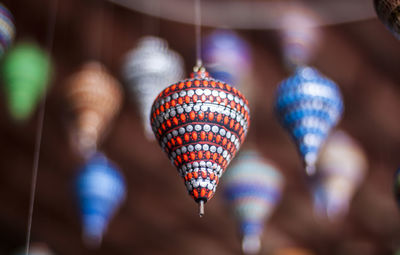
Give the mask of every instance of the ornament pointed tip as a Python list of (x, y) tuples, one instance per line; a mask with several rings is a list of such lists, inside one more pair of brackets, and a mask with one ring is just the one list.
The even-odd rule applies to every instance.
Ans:
[(244, 254), (256, 254), (260, 252), (261, 248), (261, 243), (260, 236), (258, 235), (246, 235), (243, 237), (242, 244), (242, 249)]
[(315, 165), (306, 165), (305, 169), (308, 176), (314, 176), (316, 172), (316, 168)]
[(85, 245), (87, 247), (91, 249), (97, 249), (101, 246), (102, 240), (102, 236), (100, 235), (95, 235), (87, 233), (83, 233), (83, 234), (82, 238)]
[(204, 202), (202, 199), (199, 203), (199, 216), (201, 219), (204, 215)]

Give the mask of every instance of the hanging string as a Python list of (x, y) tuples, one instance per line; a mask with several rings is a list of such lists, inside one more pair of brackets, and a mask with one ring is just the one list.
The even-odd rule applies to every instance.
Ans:
[[(31, 235), (32, 224), (34, 207), (36, 194), (37, 180), (41, 145), (43, 132), (43, 128), (45, 113), (46, 101), (47, 93), (45, 92), (43, 99), (40, 105), (38, 121), (36, 138), (34, 148), (34, 156), (32, 170), (31, 190), (30, 193), (29, 209), (27, 225), (26, 242), (25, 255), (29, 255)], [(53, 4), (50, 8), (49, 22), (47, 34), (47, 44), (48, 56), (50, 59), (53, 48), (54, 42), (54, 36), (56, 24), (58, 5), (58, 0), (53, 0), (52, 3)]]
[(202, 66), (201, 49), (201, 0), (194, 0), (195, 2), (195, 28), (196, 48), (196, 66), (200, 68)]

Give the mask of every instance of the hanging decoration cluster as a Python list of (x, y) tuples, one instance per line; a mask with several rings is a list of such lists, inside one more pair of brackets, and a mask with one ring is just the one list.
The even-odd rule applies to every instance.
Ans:
[(20, 43), (11, 49), (5, 56), (3, 60), (3, 64), (1, 70), (2, 77), (9, 110), (12, 117), (17, 121), (25, 121), (31, 116), (38, 103), (43, 97), (46, 91), (49, 82), (51, 71), (49, 58), (36, 44), (24, 42), (25, 43)]
[(400, 21), (399, 23), (400, 15), (400, 2), (397, 0), (374, 0), (374, 3), (375, 9), (379, 18), (382, 22), (394, 36), (398, 39), (400, 39)]
[(148, 139), (154, 139), (151, 127), (148, 120), (154, 99), (161, 91), (174, 82), (183, 78), (184, 70), (183, 60), (179, 54), (169, 49), (168, 44), (166, 41), (160, 38), (152, 36), (147, 36), (139, 40), (138, 46), (127, 54), (123, 70), (125, 80), (127, 81), (128, 87), (138, 104), (145, 132)]
[(79, 151), (86, 157), (90, 156), (96, 152), (99, 143), (116, 115), (121, 107), (122, 101), (122, 90), (118, 81), (110, 75), (104, 66), (98, 62), (89, 62), (84, 65), (80, 71), (72, 76), (67, 83), (66, 90), (66, 95), (72, 115), (73, 123), (73, 134), (72, 138)]
[(243, 80), (250, 71), (251, 65), (250, 49), (246, 42), (236, 33), (230, 30), (216, 30), (204, 39), (202, 52), (205, 65), (211, 76), (217, 79), (225, 82), (239, 88)]
[(77, 194), (80, 207), (83, 225), (83, 237), (86, 245), (95, 247), (100, 245), (103, 236), (110, 220), (125, 199), (126, 193), (126, 186), (124, 178), (120, 173), (116, 166), (112, 163), (101, 153), (97, 153), (91, 157), (83, 167), (77, 177), (76, 183), (77, 189)]
[(72, 137), (75, 145), (84, 158), (86, 162), (78, 174), (76, 182), (77, 196), (79, 203), (83, 226), (83, 236), (85, 243), (89, 246), (97, 247), (100, 243), (112, 216), (120, 206), (125, 198), (126, 188), (124, 178), (115, 165), (108, 160), (107, 157), (98, 151), (98, 146), (105, 133), (121, 107), (123, 94), (119, 83), (106, 69), (100, 62), (87, 62), (79, 72), (75, 74), (68, 80), (66, 88), (66, 95), (72, 117)]
[(264, 159), (257, 151), (251, 150), (241, 151), (230, 168), (224, 179), (224, 185), (226, 198), (230, 203), (235, 214), (240, 224), (240, 228), (243, 238), (242, 248), (245, 254), (254, 254), (259, 253), (261, 246), (261, 236), (263, 231), (264, 223), (271, 215), (276, 206), (280, 200), (282, 190), (284, 183), (284, 178), (278, 169), (273, 165)]
[(368, 163), (365, 154), (358, 144), (348, 134), (343, 131), (335, 131), (327, 140), (322, 150), (317, 163), (317, 167), (318, 173), (315, 178), (313, 190), (314, 192), (314, 204), (317, 215), (327, 215), (332, 221), (343, 217), (347, 212), (352, 198), (357, 189), (365, 177)]
[(196, 68), (190, 78), (176, 83), (163, 90), (154, 101), (151, 113), (151, 122), (154, 133), (161, 147), (178, 170), (180, 175), (184, 180), (187, 190), (192, 197), (200, 205), (200, 215), (203, 215), (204, 205), (214, 194), (220, 178), (231, 160), (239, 149), (245, 138), (250, 123), (250, 119), (248, 102), (240, 91), (223, 82), (212, 78), (204, 68)]

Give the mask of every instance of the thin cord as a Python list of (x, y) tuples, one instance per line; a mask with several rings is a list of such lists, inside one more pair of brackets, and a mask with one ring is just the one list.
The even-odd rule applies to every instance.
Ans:
[[(35, 200), (37, 183), (38, 169), (40, 156), (40, 152), (43, 132), (43, 126), (45, 114), (46, 98), (46, 92), (40, 105), (39, 117), (38, 121), (36, 138), (35, 142), (34, 151), (34, 157), (32, 171), (32, 176), (30, 197), (29, 208), (27, 229), (26, 240), (26, 246), (25, 255), (29, 255), (30, 246), (31, 234), (33, 215)], [(50, 11), (50, 20), (48, 28), (47, 45), (49, 57), (50, 58), (54, 43), (54, 37), (58, 5), (58, 0), (52, 0), (53, 5)]]
[(195, 2), (195, 27), (196, 47), (196, 65), (197, 67), (201, 67), (202, 66), (201, 47), (201, 0), (194, 0)]

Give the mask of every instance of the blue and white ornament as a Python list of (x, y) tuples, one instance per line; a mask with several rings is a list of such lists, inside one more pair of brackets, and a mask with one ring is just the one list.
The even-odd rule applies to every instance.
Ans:
[(275, 105), (276, 112), (282, 126), (289, 132), (296, 144), (299, 152), (305, 164), (307, 174), (312, 175), (315, 173), (315, 164), (317, 160), (320, 149), (330, 132), (332, 128), (336, 126), (340, 119), (343, 111), (343, 104), (341, 92), (338, 87), (334, 82), (320, 74), (316, 69), (309, 67), (301, 67), (296, 69), (294, 75), (282, 82), (277, 89)]
[(109, 222), (112, 217), (124, 200), (126, 195), (126, 187), (124, 178), (118, 170), (115, 165), (110, 162), (103, 154), (97, 153), (86, 163), (77, 178), (76, 183), (77, 192), (83, 224), (83, 237), (85, 242), (91, 246), (96, 246), (101, 243), (102, 237), (106, 230)]
[(241, 81), (245, 75), (249, 72), (251, 59), (250, 54), (250, 49), (245, 40), (241, 38), (238, 34), (230, 30), (216, 30), (205, 38), (203, 44), (203, 57), (205, 66), (212, 77), (230, 84), (236, 87), (240, 85)]
[(161, 38), (150, 36), (146, 36), (141, 39), (136, 47), (127, 54), (123, 70), (124, 76), (133, 97), (137, 100), (146, 136), (150, 140), (154, 140), (154, 136), (150, 124), (148, 120), (153, 102), (159, 93), (169, 85), (183, 78), (184, 72), (184, 65), (182, 57), (177, 53), (169, 48), (167, 42)]
[(254, 254), (259, 252), (261, 247), (261, 237), (263, 230), (265, 221), (270, 217), (273, 211), (280, 200), (284, 182), (284, 178), (278, 169), (274, 165), (263, 159), (261, 155), (256, 151), (252, 150), (248, 150), (240, 153), (235, 161), (227, 172), (224, 180), (225, 194), (226, 198), (231, 205), (235, 215), (240, 224), (240, 228), (243, 238), (242, 248), (245, 254)]

